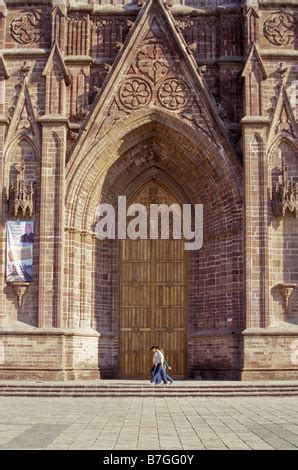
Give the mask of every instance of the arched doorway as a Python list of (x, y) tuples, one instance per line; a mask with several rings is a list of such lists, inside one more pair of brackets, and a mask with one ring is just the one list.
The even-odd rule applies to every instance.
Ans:
[[(187, 363), (186, 377), (194, 377), (199, 372), (203, 378), (237, 378), (241, 365), (241, 334), (237, 332), (243, 327), (243, 234), (242, 227), (241, 170), (232, 154), (215, 151), (215, 146), (183, 121), (156, 110), (149, 110), (130, 117), (124, 126), (114, 126), (102, 140), (95, 142), (88, 152), (79, 154), (69, 167), (66, 195), (66, 223), (69, 228), (65, 233), (67, 272), (65, 281), (68, 294), (65, 298), (65, 311), (75, 325), (79, 325), (79, 318), (91, 318), (91, 324), (100, 334), (98, 350), (98, 364), (101, 378), (138, 377), (142, 376), (125, 374), (124, 362), (130, 360), (129, 351), (143, 351), (136, 360), (142, 361), (147, 379), (152, 354), (145, 347), (141, 349), (132, 342), (132, 327), (139, 334), (137, 321), (119, 319), (125, 304), (120, 298), (123, 276), (120, 264), (122, 255), (121, 240), (99, 240), (92, 237), (92, 249), (84, 232), (90, 230), (97, 221), (96, 214), (99, 203), (109, 203), (116, 208), (118, 195), (130, 196), (155, 176), (168, 193), (174, 193), (180, 203), (204, 204), (204, 241), (202, 249), (183, 253), (187, 258), (185, 309), (187, 320), (184, 341), (187, 336), (187, 357), (185, 351), (182, 363)], [(164, 339), (151, 335), (149, 343), (162, 343)], [(86, 290), (80, 289), (81, 279), (86, 279)], [(78, 258), (84, 261), (80, 263), (81, 275), (77, 275)], [(77, 227), (83, 231), (83, 237), (72, 230)], [(138, 367), (130, 366), (134, 374)], [(172, 363), (175, 376), (178, 370)], [(130, 346), (122, 347), (124, 341)], [(90, 281), (90, 270), (94, 273)], [(139, 242), (133, 240), (134, 247)], [(179, 351), (176, 346), (171, 351)]]
[[(120, 250), (120, 304), (119, 327), (119, 370), (121, 378), (147, 378), (152, 358), (151, 345), (159, 345), (165, 349), (168, 361), (172, 367), (172, 373), (175, 378), (185, 378), (187, 371), (186, 365), (187, 325), (187, 275), (186, 256), (183, 239), (177, 240), (171, 238), (167, 240), (162, 239), (152, 240), (122, 240)], [(129, 203), (140, 203), (146, 206), (150, 204), (178, 204), (177, 200), (171, 191), (155, 178), (141, 186)]]

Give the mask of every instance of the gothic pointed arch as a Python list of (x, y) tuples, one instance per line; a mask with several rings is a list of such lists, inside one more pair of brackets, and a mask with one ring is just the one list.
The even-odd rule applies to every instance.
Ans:
[[(39, 207), (36, 196), (36, 191), (39, 186), (41, 157), (41, 136), (39, 126), (36, 119), (33, 104), (31, 99), (29, 87), (26, 78), (24, 78), (17, 100), (14, 112), (8, 128), (4, 144), (4, 153), (3, 182), (5, 190), (4, 198), (10, 198), (9, 193), (10, 186), (15, 183), (18, 177), (18, 168), (23, 167), (25, 182), (34, 185), (34, 193), (33, 197), (34, 201), (30, 213), (34, 216)], [(6, 216), (11, 215), (9, 210)]]
[[(67, 250), (66, 254), (68, 278), (65, 284), (69, 297), (67, 307), (69, 311), (79, 311), (79, 301), (73, 294), (79, 287), (79, 282), (92, 274), (94, 313), (93, 326), (103, 335), (110, 328), (122, 344), (132, 323), (126, 324), (122, 322), (128, 310), (119, 299), (123, 290), (135, 288), (133, 282), (120, 283), (120, 276), (127, 278), (130, 260), (122, 254), (131, 252), (141, 271), (147, 269), (141, 259), (137, 260), (138, 245), (130, 245), (135, 241), (128, 240), (124, 247), (121, 240), (99, 240), (93, 231), (99, 203), (109, 203), (115, 207), (119, 195), (126, 195), (128, 205), (141, 188), (146, 188), (153, 181), (170, 190), (180, 204), (202, 203), (204, 208), (204, 243), (202, 249), (185, 255), (189, 261), (188, 273), (189, 323), (206, 329), (215, 322), (224, 325), (229, 321), (238, 326), (242, 326), (242, 232), (241, 179), (237, 180), (237, 167), (233, 169), (223, 164), (218, 168), (215, 155), (208, 155), (205, 142), (198, 142), (196, 134), (188, 125), (181, 126), (181, 122), (174, 119), (166, 121), (165, 115), (156, 113), (143, 117), (138, 116), (129, 120), (129, 127), (113, 135), (109, 133), (106, 141), (101, 141), (93, 155), (92, 165), (81, 166), (81, 171), (67, 189), (66, 216), (66, 228)], [(90, 243), (93, 248), (92, 267), (85, 267), (85, 250), (90, 250)], [(104, 337), (100, 354), (108, 354), (109, 339)], [(171, 321), (166, 327), (173, 328), (166, 334), (171, 335), (182, 326)], [(78, 267), (74, 261), (80, 256), (80, 249), (82, 254), (80, 278), (76, 275)], [(150, 257), (152, 271), (162, 266), (156, 258)], [(197, 347), (196, 339), (189, 339), (189, 349)], [(171, 253), (171, 244), (165, 242), (165, 251)], [(139, 308), (137, 304), (130, 303), (130, 311)], [(212, 260), (214, 256), (217, 264), (216, 276)], [(120, 351), (119, 358), (125, 358), (125, 348)], [(85, 306), (86, 296), (82, 291), (81, 301)], [(105, 318), (105, 311), (109, 311), (109, 326)], [(161, 263), (178, 262), (162, 258)], [(154, 311), (156, 305), (151, 303), (149, 311)], [(152, 246), (148, 239), (148, 245), (140, 255)], [(121, 334), (114, 325), (124, 329)], [(165, 273), (165, 281), (170, 282), (169, 276)], [(181, 377), (186, 373), (180, 366)], [(119, 309), (123, 314), (119, 323)], [(171, 303), (167, 298), (164, 307)], [(155, 289), (159, 288), (154, 277)], [(121, 373), (126, 370), (122, 364)], [(139, 331), (135, 330), (134, 339)], [(162, 191), (157, 197), (163, 197)]]
[(41, 139), (39, 126), (36, 119), (28, 85), (27, 80), (24, 78), (17, 100), (13, 116), (10, 122), (5, 140), (5, 152), (9, 146), (11, 146), (12, 142), (23, 137), (31, 139), (34, 143), (33, 145), (37, 147), (40, 153), (40, 145)]
[[(190, 183), (195, 181), (196, 171), (205, 176), (204, 185), (209, 188), (214, 185), (212, 191), (221, 206), (225, 183), (233, 202), (230, 207), (231, 212), (235, 210), (240, 215), (242, 200), (242, 177), (240, 163), (235, 159), (231, 165), (228, 156), (223, 154), (222, 159), (208, 144), (190, 125), (182, 122), (176, 117), (158, 110), (156, 111), (147, 110), (147, 112), (137, 112), (127, 120), (126, 125), (119, 128), (115, 127), (89, 151), (88, 159), (84, 159), (75, 173), (69, 172), (67, 176), (66, 205), (66, 225), (72, 226), (90, 227), (91, 223), (92, 211), (89, 206), (90, 198), (94, 201), (98, 200), (102, 183), (106, 175), (118, 158), (138, 143), (140, 144), (150, 137), (158, 136), (158, 152), (163, 142), (169, 143), (172, 149), (167, 157), (180, 166), (180, 155), (184, 154), (188, 156), (190, 168), (186, 172), (185, 188)], [(224, 216), (225, 208), (221, 217), (227, 217), (226, 224), (232, 215)]]

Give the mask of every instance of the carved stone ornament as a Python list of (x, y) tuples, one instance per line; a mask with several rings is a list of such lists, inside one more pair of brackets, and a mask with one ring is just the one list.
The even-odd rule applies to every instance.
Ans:
[(138, 53), (137, 58), (137, 67), (140, 72), (155, 82), (160, 79), (166, 76), (171, 67), (171, 64), (169, 56), (169, 49), (161, 43), (149, 43)]
[(34, 202), (34, 189), (33, 182), (26, 183), (25, 178), (25, 164), (23, 160), (20, 164), (16, 164), (16, 168), (18, 172), (17, 179), (16, 181), (10, 184), (9, 193), (9, 211), (12, 216), (16, 217), (20, 214), (24, 217), (27, 213), (31, 218), (33, 214)]
[(38, 11), (34, 10), (29, 10), (21, 12), (17, 17), (13, 18), (10, 24), (10, 32), (12, 37), (16, 42), (27, 45), (34, 44), (38, 42), (42, 36), (44, 32), (44, 20), (42, 16)]
[(24, 62), (21, 68), (20, 69), (21, 74), (22, 72), (23, 77), (27, 77), (30, 71), (31, 71), (31, 66), (26, 62), (28, 61), (24, 61)]
[(202, 132), (208, 139), (212, 140), (213, 145), (218, 145), (216, 139), (214, 139), (208, 119), (203, 115), (207, 112), (200, 100), (196, 97), (184, 71), (173, 50), (173, 44), (167, 42), (162, 33), (163, 28), (156, 16), (145, 36), (145, 33), (137, 48), (138, 52), (134, 55), (130, 64), (123, 64), (127, 72), (116, 93), (110, 99), (105, 115), (94, 134), (94, 139), (97, 139), (99, 135), (106, 132), (119, 121), (123, 121), (136, 110), (140, 110), (146, 107), (155, 107), (162, 108), (169, 112), (179, 114), (180, 118), (186, 120)]
[(280, 119), (277, 128), (277, 133), (286, 132), (290, 134), (293, 134), (293, 131), (289, 117), (286, 111), (285, 107), (283, 107), (280, 117)]
[(162, 106), (170, 110), (176, 110), (183, 109), (186, 105), (189, 99), (190, 95), (190, 91), (187, 84), (181, 80), (175, 79), (167, 79), (161, 86), (158, 91), (158, 97), (160, 102)]
[(281, 62), (280, 62), (278, 67), (277, 71), (276, 71), (280, 78), (279, 80), (281, 85), (282, 84), (285, 78), (288, 71), (288, 68), (285, 63)]
[(157, 184), (155, 182), (151, 182), (149, 186), (146, 187), (144, 192), (141, 196), (140, 201), (140, 203), (146, 206), (147, 210), (149, 210), (151, 204), (168, 204), (168, 206), (171, 202), (169, 196), (166, 191)]
[(150, 101), (152, 96), (152, 92), (150, 87), (148, 83), (144, 80), (140, 78), (132, 78), (127, 80), (122, 86), (120, 90), (119, 97), (122, 104), (126, 107), (130, 109), (135, 109), (133, 110), (139, 109), (147, 105)]
[(8, 285), (11, 285), (13, 291), (16, 297), (17, 297), (18, 303), (19, 308), (23, 307), (22, 306), (24, 296), (30, 284), (30, 282), (26, 282), (20, 281), (18, 282), (7, 282)]
[(285, 161), (283, 163), (278, 182), (272, 184), (272, 207), (274, 216), (278, 218), (284, 217), (287, 211), (289, 211), (296, 218), (296, 194), (297, 196), (296, 183), (289, 180), (288, 173), (288, 165)]
[(294, 18), (291, 14), (281, 11), (272, 14), (265, 21), (263, 30), (264, 34), (268, 41), (277, 46), (286, 46), (293, 43), (294, 39)]
[(282, 296), (284, 301), (284, 305), (286, 309), (287, 308), (289, 301), (290, 298), (296, 286), (296, 284), (290, 283), (281, 283), (277, 285), (277, 288)]
[(30, 116), (28, 114), (26, 106), (24, 104), (23, 108), (20, 113), (19, 117), (19, 121), (17, 127), (17, 131), (28, 132), (30, 132), (31, 128)]
[(150, 163), (159, 161), (160, 160), (165, 158), (166, 157), (156, 150), (152, 149), (145, 149), (138, 157), (134, 159), (135, 165), (137, 166), (141, 166), (146, 163)]

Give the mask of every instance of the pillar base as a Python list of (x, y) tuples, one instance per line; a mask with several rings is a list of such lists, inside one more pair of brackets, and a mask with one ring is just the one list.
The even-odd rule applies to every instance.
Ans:
[(60, 380), (92, 380), (101, 378), (98, 363), (98, 349), (99, 333), (91, 329), (85, 330), (75, 330), (41, 329), (35, 328), (31, 330), (12, 330), (9, 327), (0, 329), (0, 380)]
[(265, 329), (248, 329), (243, 332), (243, 354), (244, 362), (241, 377), (242, 380), (298, 380), (298, 325), (284, 325), (286, 326), (273, 327)]

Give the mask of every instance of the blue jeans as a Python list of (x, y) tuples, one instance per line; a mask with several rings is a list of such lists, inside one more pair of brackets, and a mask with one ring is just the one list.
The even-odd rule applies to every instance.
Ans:
[(164, 374), (165, 377), (167, 382), (171, 382), (172, 384), (173, 380), (169, 374), (168, 374), (166, 369), (164, 369), (166, 368), (162, 369), (162, 373), (161, 370), (156, 380), (156, 382), (158, 385), (161, 381), (161, 373)]
[(171, 376), (168, 375), (166, 371), (165, 372), (167, 381), (169, 382), (173, 382), (173, 378), (172, 380)]
[(165, 384), (168, 382), (167, 376), (164, 369), (162, 367), (161, 369), (161, 364), (156, 364), (155, 367), (153, 374), (153, 382), (157, 384), (159, 384), (162, 379)]

